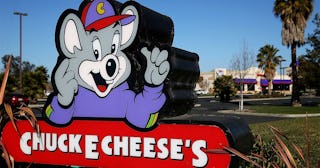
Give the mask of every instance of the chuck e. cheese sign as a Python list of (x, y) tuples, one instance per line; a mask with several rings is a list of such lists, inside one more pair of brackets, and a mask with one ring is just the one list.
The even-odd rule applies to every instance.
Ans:
[[(166, 124), (157, 124), (158, 114), (168, 102), (165, 83), (170, 71), (170, 42), (166, 45), (155, 42), (154, 38), (148, 40), (154, 42), (136, 44), (139, 39), (140, 28), (143, 21), (139, 14), (140, 10), (131, 2), (123, 4), (119, 9), (114, 7), (120, 3), (104, 0), (95, 0), (91, 1), (84, 1), (77, 10), (68, 9), (61, 16), (56, 27), (56, 45), (59, 55), (52, 77), (54, 92), (49, 98), (43, 110), (46, 121), (39, 120), (40, 133), (35, 132), (27, 121), (18, 121), (17, 125), (20, 134), (17, 133), (11, 123), (7, 123), (2, 132), (4, 145), (17, 162), (29, 162), (41, 164), (69, 165), (107, 167), (145, 167), (149, 166), (164, 167), (228, 167), (232, 157), (226, 153), (214, 154), (207, 151), (212, 150), (220, 150), (225, 146), (229, 146), (227, 137), (222, 129), (216, 126), (208, 125)], [(139, 91), (133, 90), (131, 86), (133, 76), (132, 54), (127, 53), (131, 50), (137, 51), (144, 61), (143, 68), (143, 85)]]
[(94, 167), (228, 167), (232, 157), (228, 154), (215, 154), (207, 152), (209, 150), (218, 150), (223, 148), (222, 146), (228, 146), (228, 142), (224, 133), (219, 127), (213, 126), (195, 125), (175, 124), (160, 124), (156, 129), (146, 132), (141, 132), (127, 126), (124, 122), (113, 121), (74, 120), (68, 127), (58, 128), (52, 126), (43, 121), (39, 122), (41, 130), (40, 136), (36, 133), (27, 121), (19, 121), (17, 125), (21, 133), (21, 137), (16, 133), (11, 123), (7, 124), (3, 133), (3, 140), (9, 153), (14, 157), (15, 161), (22, 162), (62, 165), (72, 165)]

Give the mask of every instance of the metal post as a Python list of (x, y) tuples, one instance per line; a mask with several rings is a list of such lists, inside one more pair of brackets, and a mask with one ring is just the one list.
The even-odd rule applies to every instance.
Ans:
[(19, 70), (20, 68), (19, 78), (20, 82), (19, 83), (19, 89), (21, 94), (22, 92), (22, 16), (27, 16), (27, 13), (15, 12), (14, 11), (14, 15), (19, 15), (20, 21), (20, 61)]
[(280, 90), (281, 94), (283, 93), (282, 86), (283, 88), (282, 83), (282, 69), (281, 71), (282, 65), (282, 58), (280, 61)]
[(284, 78), (283, 74), (284, 75), (282, 72), (282, 62), (287, 61), (280, 56), (280, 61), (279, 59), (280, 63), (280, 83), (281, 81), (280, 86), (280, 90), (282, 95), (283, 93), (283, 83), (282, 82), (284, 81), (282, 81)]

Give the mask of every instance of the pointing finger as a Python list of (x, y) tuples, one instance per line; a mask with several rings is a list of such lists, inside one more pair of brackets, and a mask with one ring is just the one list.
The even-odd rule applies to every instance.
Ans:
[(152, 51), (151, 58), (151, 62), (154, 63), (155, 63), (160, 53), (160, 52), (159, 48), (155, 47)]

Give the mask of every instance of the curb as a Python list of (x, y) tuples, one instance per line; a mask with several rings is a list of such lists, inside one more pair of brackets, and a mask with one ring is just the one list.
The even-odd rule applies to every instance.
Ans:
[(44, 106), (44, 104), (32, 104), (30, 105), (29, 103), (28, 107), (31, 108), (43, 108)]
[[(275, 114), (261, 113), (245, 112), (245, 111), (243, 112), (231, 110), (221, 110), (217, 112), (220, 113), (225, 114), (229, 114), (246, 115), (257, 116), (274, 117), (291, 118), (302, 118), (306, 117), (306, 114)], [(308, 117), (320, 117), (320, 113), (315, 113), (317, 114), (308, 114)]]

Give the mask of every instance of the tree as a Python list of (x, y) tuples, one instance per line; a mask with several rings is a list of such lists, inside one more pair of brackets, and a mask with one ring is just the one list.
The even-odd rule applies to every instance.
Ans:
[[(49, 77), (47, 69), (43, 66), (38, 67), (31, 63), (27, 61), (22, 62), (23, 80), (23, 86), (22, 90), (23, 94), (24, 94), (32, 98), (38, 98), (42, 97), (44, 93), (42, 92), (46, 89), (48, 82), (48, 77)], [(18, 88), (19, 75), (19, 61), (20, 61), (19, 57), (13, 57), (12, 64), (11, 63), (10, 73), (7, 84), (6, 91), (8, 93), (16, 92), (20, 90)], [(6, 66), (9, 55), (5, 55), (2, 59), (3, 67), (5, 67)], [(1, 73), (0, 76), (0, 81), (1, 81), (3, 77), (3, 73)]]
[(307, 59), (320, 65), (320, 16), (318, 12), (315, 16), (315, 17), (312, 22), (316, 25), (316, 27), (313, 33), (314, 34), (309, 34), (307, 39), (307, 43), (313, 48), (311, 49), (306, 49), (307, 55), (306, 54)]
[(296, 48), (304, 44), (304, 31), (306, 27), (307, 21), (311, 14), (313, 10), (313, 0), (275, 0), (274, 5), (273, 11), (276, 17), (280, 17), (282, 24), (282, 44), (291, 47), (292, 71), (293, 88), (291, 101), (293, 106), (300, 105), (300, 101), (298, 83), (297, 71)]
[(230, 100), (230, 96), (235, 94), (236, 92), (235, 82), (234, 81), (232, 76), (229, 76), (223, 75), (219, 77), (214, 81), (214, 92), (219, 95), (220, 99), (220, 101), (228, 101)]
[(39, 98), (43, 96), (44, 94), (44, 90), (46, 90), (46, 87), (48, 83), (48, 79), (47, 70), (45, 67), (41, 66), (37, 67), (31, 71), (27, 71), (23, 73), (24, 85), (23, 89), (23, 93), (31, 97), (32, 98)]
[[(14, 57), (12, 58), (12, 62), (11, 64), (9, 76), (19, 76), (19, 67), (20, 57)], [(1, 60), (1, 61), (3, 65), (3, 69), (5, 69), (7, 63), (10, 56), (11, 55), (6, 55), (2, 57)]]
[(208, 80), (203, 78), (203, 76), (200, 76), (198, 82), (200, 88), (204, 90), (207, 90), (209, 86), (209, 81)]
[(245, 43), (244, 41), (242, 50), (239, 54), (235, 55), (234, 56), (231, 61), (231, 68), (238, 77), (239, 75), (240, 81), (240, 103), (239, 110), (241, 111), (244, 109), (243, 104), (243, 82), (245, 77), (248, 73), (249, 72), (249, 68), (253, 66), (254, 64), (254, 56), (253, 52), (249, 52), (248, 49), (246, 42)]
[(314, 30), (313, 34), (309, 34), (307, 39), (307, 43), (310, 45), (311, 49), (306, 48), (306, 55), (299, 57), (300, 66), (299, 67), (299, 74), (301, 75), (302, 79), (301, 84), (303, 84), (305, 88), (314, 89), (316, 89), (317, 93), (317, 95), (320, 95), (320, 17), (318, 13), (315, 16), (314, 20), (312, 22), (316, 25), (316, 29)]
[[(18, 57), (13, 57), (12, 60), (11, 67), (10, 65), (10, 70), (6, 87), (6, 93), (9, 93), (14, 92), (19, 89), (18, 82), (16, 81), (19, 81), (19, 64), (20, 58)], [(10, 56), (11, 55), (6, 55), (1, 58), (1, 61), (3, 65), (3, 69), (5, 69), (7, 63)], [(0, 78), (2, 82), (3, 77), (3, 73), (0, 73)]]
[(281, 56), (277, 56), (277, 52), (280, 51), (272, 45), (271, 45), (268, 44), (263, 47), (260, 48), (257, 57), (256, 61), (258, 62), (258, 67), (263, 69), (264, 71), (264, 75), (266, 79), (268, 82), (268, 94), (270, 97), (271, 93), (271, 83), (275, 76), (276, 70), (277, 65), (279, 65)]
[(300, 66), (299, 67), (299, 80), (300, 88), (304, 89), (302, 90), (309, 89), (316, 89), (318, 93), (319, 88), (320, 89), (319, 85), (320, 85), (320, 65), (308, 59), (306, 55), (303, 55), (298, 58)]

